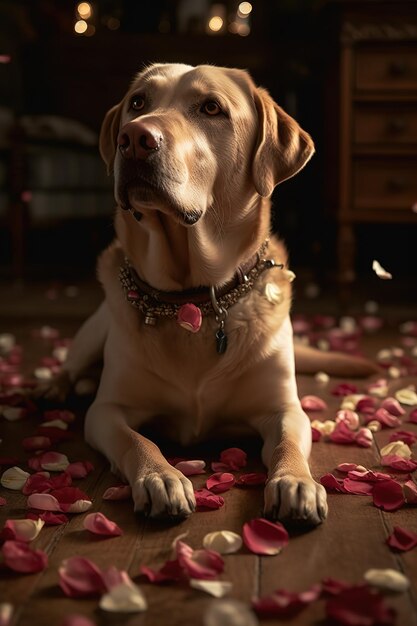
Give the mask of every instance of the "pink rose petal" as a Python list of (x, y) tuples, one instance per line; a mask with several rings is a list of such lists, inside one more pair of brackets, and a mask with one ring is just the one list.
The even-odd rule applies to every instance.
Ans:
[(389, 437), (389, 442), (402, 441), (406, 444), (410, 446), (414, 444), (417, 440), (417, 434), (414, 432), (406, 430), (400, 430), (395, 432)]
[(102, 497), (105, 500), (126, 500), (131, 498), (132, 493), (130, 485), (118, 485), (120, 486), (109, 487), (104, 493)]
[(387, 410), (383, 408), (379, 408), (371, 415), (366, 417), (366, 423), (376, 420), (382, 424), (380, 425), (391, 428), (401, 425), (401, 421), (398, 417), (390, 414)]
[(348, 477), (343, 480), (343, 484), (347, 494), (348, 493), (354, 495), (372, 495), (373, 487), (372, 483), (357, 481)]
[(102, 572), (93, 562), (86, 558), (82, 557), (70, 557), (62, 562), (58, 570), (59, 576), (59, 585), (66, 596), (73, 598), (78, 598), (97, 594), (101, 594), (107, 591)]
[(332, 395), (339, 396), (343, 396), (358, 393), (358, 389), (356, 385), (351, 383), (341, 383), (337, 385), (331, 391)]
[(249, 486), (247, 487), (255, 486), (264, 485), (267, 479), (267, 475), (264, 473), (248, 473), (244, 474), (242, 473), (236, 481), (236, 486), (244, 487)]
[(417, 409), (413, 409), (410, 413), (408, 417), (408, 422), (412, 423), (416, 423), (417, 425)]
[(233, 474), (226, 472), (218, 472), (209, 477), (206, 482), (206, 488), (215, 493), (222, 493), (229, 490), (234, 485), (235, 481)]
[(220, 455), (220, 462), (228, 466), (230, 470), (235, 471), (239, 470), (241, 468), (246, 466), (247, 462), (247, 454), (242, 449), (238, 448), (229, 448), (222, 451)]
[(221, 462), (214, 461), (212, 462), (211, 463), (211, 467), (212, 471), (216, 473), (229, 472), (231, 469), (229, 465)]
[(375, 472), (371, 470), (368, 470), (364, 472), (353, 470), (348, 472), (348, 478), (357, 481), (372, 483), (379, 482), (377, 481), (391, 480), (391, 475), (380, 472)]
[(408, 480), (403, 484), (403, 488), (404, 494), (407, 504), (417, 504), (417, 484), (412, 480)]
[(397, 482), (393, 480), (388, 481), (382, 481), (378, 482), (374, 485), (372, 493), (373, 499), (373, 504), (377, 507), (385, 511), (394, 511), (402, 507), (405, 503), (402, 486)]
[(368, 396), (364, 396), (363, 398), (359, 399), (356, 405), (355, 410), (362, 413), (366, 413), (373, 414), (375, 409), (376, 404), (376, 400), (374, 397)]
[(386, 409), (390, 414), (398, 417), (403, 416), (406, 412), (404, 409), (396, 399), (392, 397), (388, 397), (383, 400), (381, 404), (381, 408)]
[(330, 432), (329, 438), (331, 442), (339, 444), (347, 445), (355, 442), (356, 435), (348, 426), (344, 421), (337, 423), (335, 428), (331, 434)]
[(73, 478), (78, 479), (86, 477), (90, 473), (95, 469), (92, 463), (88, 461), (79, 461), (71, 463), (66, 467), (65, 472), (69, 474)]
[(362, 427), (359, 430), (356, 434), (355, 441), (356, 444), (362, 447), (371, 447), (373, 443), (373, 436), (371, 431), (367, 428)]
[(110, 520), (103, 514), (99, 512), (89, 514), (84, 518), (83, 522), (84, 528), (91, 532), (95, 534), (112, 537), (115, 536), (119, 536), (123, 534), (123, 532), (118, 525), (114, 522)]
[(176, 544), (177, 560), (188, 579), (189, 578), (211, 580), (218, 577), (224, 570), (224, 562), (220, 554), (216, 551), (207, 549), (195, 550), (183, 542), (179, 540)]
[(336, 417), (335, 419), (336, 423), (344, 422), (350, 430), (356, 430), (359, 425), (359, 417), (356, 412), (349, 409), (341, 409), (336, 413)]
[(222, 496), (217, 495), (206, 489), (203, 488), (201, 489), (193, 491), (196, 499), (196, 505), (198, 509), (217, 509), (221, 508), (224, 504), (224, 500)]
[(179, 308), (177, 314), (177, 321), (180, 326), (185, 329), (193, 333), (199, 332), (202, 322), (202, 313), (200, 308), (195, 305), (191, 303), (187, 303)]
[(183, 580), (185, 578), (184, 573), (177, 559), (168, 561), (158, 570), (155, 570), (146, 566), (141, 566), (140, 569), (141, 573), (147, 578), (149, 582), (157, 584), (168, 582)]
[(181, 461), (176, 464), (175, 468), (182, 472), (185, 476), (189, 476), (201, 474), (205, 473), (205, 461), (201, 460), (188, 460), (186, 461)]
[(25, 543), (19, 541), (9, 540), (3, 544), (1, 549), (5, 565), (16, 572), (23, 573), (35, 573), (44, 570), (47, 566), (48, 562), (48, 558), (45, 552), (41, 550), (33, 550)]
[(336, 477), (332, 473), (327, 473), (320, 478), (320, 483), (325, 487), (326, 491), (343, 493), (347, 493), (346, 489), (344, 485), (344, 480)]
[(410, 459), (406, 459), (397, 455), (393, 454), (389, 454), (381, 458), (381, 465), (392, 468), (397, 471), (406, 472), (414, 472), (417, 468), (417, 461)]
[(341, 472), (345, 473), (353, 471), (355, 471), (358, 466), (357, 464), (353, 463), (342, 463), (338, 465), (336, 469)]
[(387, 543), (390, 547), (400, 551), (407, 551), (412, 549), (417, 546), (417, 533), (399, 526), (394, 526), (392, 534), (387, 538)]
[(319, 598), (321, 593), (321, 585), (313, 585), (310, 589), (303, 592), (293, 592), (283, 589), (278, 589), (270, 595), (260, 598), (252, 603), (252, 607), (259, 616), (263, 618), (271, 617), (275, 617), (279, 619), (291, 619), (298, 615), (305, 607)]
[(274, 523), (262, 518), (258, 518), (244, 524), (242, 536), (246, 546), (252, 553), (263, 555), (277, 555), (288, 543), (289, 539), (288, 534), (283, 525), (278, 522)]
[(327, 405), (325, 401), (317, 396), (313, 395), (307, 395), (301, 398), (301, 405), (303, 410), (312, 412), (316, 411), (327, 410)]
[(60, 624), (60, 626), (96, 626), (96, 622), (94, 622), (88, 618), (82, 615), (76, 614), (73, 614), (66, 616)]
[(0, 498), (0, 506), (5, 506), (7, 504), (7, 500), (5, 498), (1, 497)]
[(377, 626), (383, 625), (388, 626), (394, 624), (396, 614), (394, 610), (386, 606), (383, 596), (379, 593), (370, 589), (367, 585), (357, 585), (341, 591), (336, 595), (328, 599), (326, 603), (326, 614), (328, 618), (336, 621), (336, 623), (342, 626)]
[(60, 504), (56, 498), (49, 493), (34, 493), (29, 495), (27, 502), (28, 507), (41, 510), (48, 511), (61, 512), (62, 510)]
[(33, 451), (44, 450), (50, 448), (52, 444), (51, 440), (47, 437), (43, 436), (35, 436), (31, 437), (23, 438), (22, 445), (25, 451)]

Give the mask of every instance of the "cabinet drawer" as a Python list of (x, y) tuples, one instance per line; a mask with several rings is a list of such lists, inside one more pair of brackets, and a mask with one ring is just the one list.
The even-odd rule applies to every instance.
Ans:
[(389, 144), (402, 145), (417, 144), (417, 106), (411, 107), (399, 106), (383, 106), (379, 107), (374, 105), (371, 107), (357, 107), (354, 112), (354, 142), (357, 144)]
[(401, 48), (391, 49), (387, 48), (378, 50), (372, 49), (359, 49), (356, 54), (355, 73), (355, 86), (357, 90), (399, 90), (397, 91), (408, 90), (417, 91), (417, 46), (412, 46), (405, 48)]
[(417, 158), (413, 159), (369, 160), (359, 159), (353, 163), (353, 206), (354, 210), (367, 209), (396, 209), (410, 211), (417, 200)]

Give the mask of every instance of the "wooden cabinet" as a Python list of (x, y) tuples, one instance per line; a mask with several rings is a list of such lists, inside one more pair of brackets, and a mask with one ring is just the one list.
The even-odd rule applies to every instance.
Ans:
[(326, 11), (328, 42), (326, 114), (326, 146), (327, 156), (325, 184), (328, 208), (336, 218), (338, 226), (338, 265), (339, 279), (342, 285), (348, 285), (355, 280), (355, 250), (356, 232), (361, 223), (404, 223), (417, 224), (417, 1), (356, 0), (327, 2)]

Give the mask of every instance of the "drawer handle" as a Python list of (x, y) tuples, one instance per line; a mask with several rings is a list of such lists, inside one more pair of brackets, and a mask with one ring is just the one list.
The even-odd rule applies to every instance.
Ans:
[(394, 61), (389, 65), (388, 70), (389, 75), (395, 77), (403, 77), (409, 73), (409, 67), (407, 63), (403, 61)]
[(404, 133), (407, 127), (407, 124), (405, 118), (397, 117), (390, 119), (387, 124), (387, 128), (390, 133), (401, 134), (399, 133)]
[(387, 188), (390, 192), (397, 193), (402, 192), (406, 189), (407, 185), (405, 180), (400, 178), (392, 178), (387, 181)]

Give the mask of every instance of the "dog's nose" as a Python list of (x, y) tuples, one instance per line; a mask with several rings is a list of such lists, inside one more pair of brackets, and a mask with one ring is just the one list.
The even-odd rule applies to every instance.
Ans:
[(147, 159), (150, 154), (160, 149), (163, 138), (161, 131), (156, 127), (150, 124), (139, 121), (131, 121), (124, 126), (120, 131), (117, 138), (118, 147), (123, 157), (127, 158), (143, 160)]

